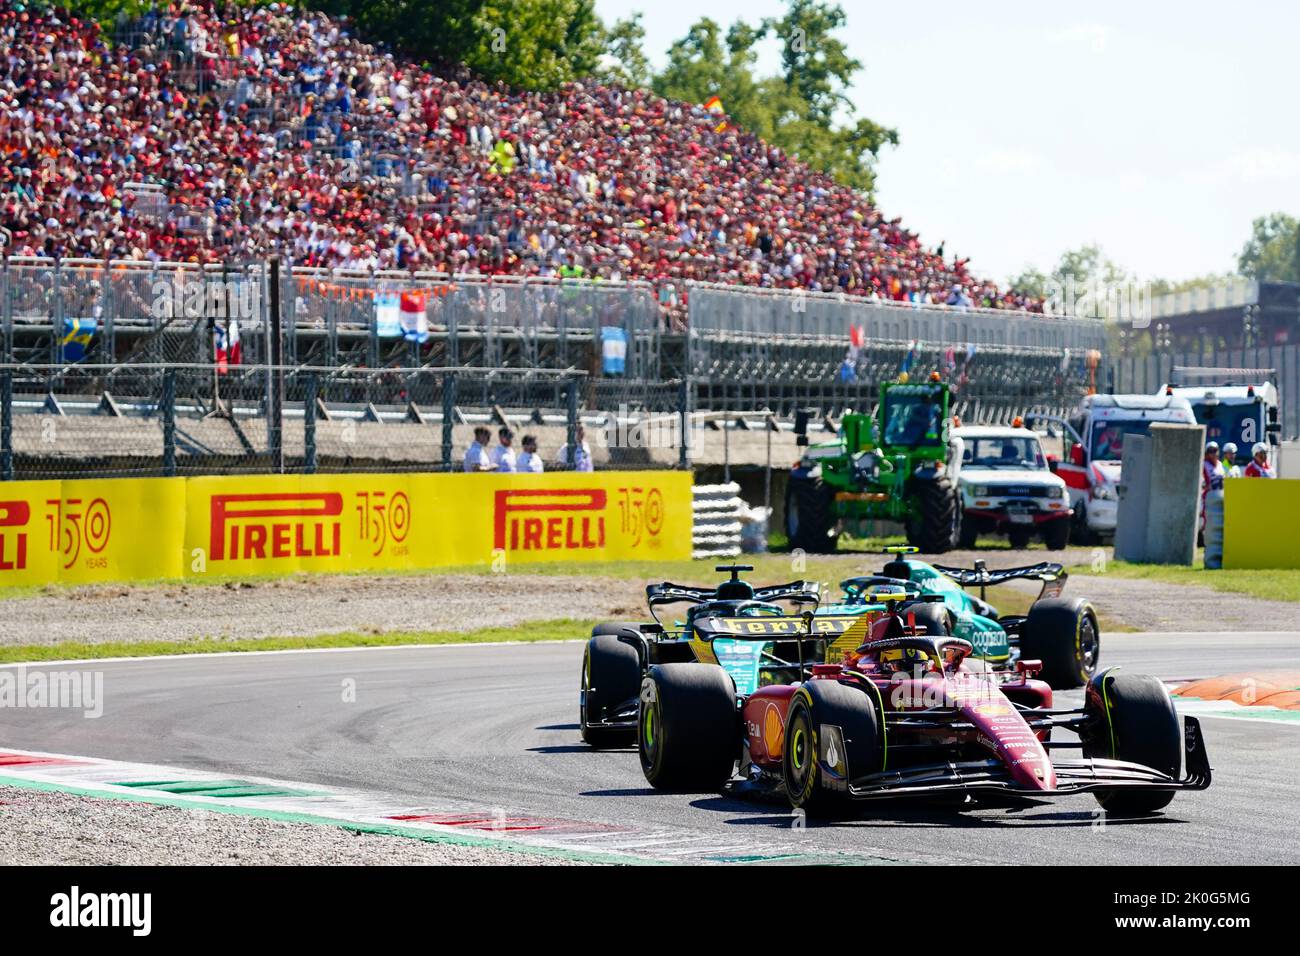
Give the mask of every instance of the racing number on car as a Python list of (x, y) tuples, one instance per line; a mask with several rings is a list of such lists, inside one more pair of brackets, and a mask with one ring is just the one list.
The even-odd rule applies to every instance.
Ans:
[[(49, 547), (51, 551), (62, 555), (65, 560), (62, 566), (66, 570), (74, 566), (81, 554), (83, 546), (91, 555), (99, 555), (107, 545), (111, 532), (111, 511), (103, 498), (95, 498), (82, 509), (83, 499), (48, 499), (45, 505), (54, 507), (52, 513), (47, 513), (46, 518), (49, 529)], [(103, 559), (88, 557), (87, 562), (91, 566), (104, 564)]]
[(662, 529), (664, 517), (664, 505), (662, 493), (659, 488), (619, 487), (621, 530), (632, 538), (632, 546), (638, 546), (644, 537), (656, 537)]
[(399, 547), (409, 532), (411, 517), (411, 509), (408, 496), (400, 491), (388, 495), (385, 491), (357, 492), (358, 502), (356, 506), (359, 522), (359, 537), (363, 540), (374, 544), (373, 556), (380, 555), (388, 541), (393, 541), (393, 554), (405, 554), (405, 548)]

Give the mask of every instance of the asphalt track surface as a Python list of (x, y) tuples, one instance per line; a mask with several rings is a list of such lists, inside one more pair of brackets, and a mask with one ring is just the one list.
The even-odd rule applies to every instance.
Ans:
[[(964, 810), (873, 803), (859, 820), (796, 829), (786, 808), (713, 794), (659, 794), (646, 785), (634, 750), (593, 752), (581, 744), (576, 725), (577, 685), (582, 643), (474, 646), (142, 659), (79, 665), (104, 672), (104, 715), (94, 720), (69, 710), (11, 710), (0, 713), (0, 745), (269, 777), (399, 794), (431, 804), (468, 801), (520, 812), (697, 834), (722, 846), (736, 839), (780, 853), (850, 852), (874, 859), (926, 862), (1150, 864), (1295, 863), (1300, 857), (1300, 725), (1206, 716), (1202, 723), (1215, 776), (1209, 791), (1180, 794), (1164, 814), (1144, 821), (1099, 820), (1093, 797), (1082, 795), (1019, 806)], [(1104, 636), (1103, 661), (1173, 680), (1300, 666), (1300, 634), (1121, 634)], [(1076, 693), (1058, 695), (1058, 703), (1078, 704)], [(343, 700), (353, 686), (355, 702)]]

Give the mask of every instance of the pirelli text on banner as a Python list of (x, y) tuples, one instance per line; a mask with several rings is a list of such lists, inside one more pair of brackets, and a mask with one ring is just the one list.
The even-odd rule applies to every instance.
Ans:
[(217, 477), (17, 482), (0, 486), (0, 585), (171, 579), (207, 575), (275, 574), (305, 571), (335, 572), (487, 565), (503, 558), (507, 563), (578, 562), (637, 558), (671, 560), (689, 557), (691, 536), (690, 475), (606, 472), (521, 475), (406, 474)]

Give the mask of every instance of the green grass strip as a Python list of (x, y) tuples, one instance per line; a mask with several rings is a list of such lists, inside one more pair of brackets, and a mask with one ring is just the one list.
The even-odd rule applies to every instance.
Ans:
[(1097, 567), (1082, 565), (1067, 569), (1073, 575), (1111, 576), (1185, 586), (1199, 586), (1221, 592), (1243, 594), (1259, 599), (1289, 602), (1300, 602), (1300, 569), (1257, 570), (1253, 569), (1206, 569), (1196, 566), (1140, 564), (1111, 560)]
[(596, 620), (558, 619), (529, 622), (509, 627), (491, 627), (465, 631), (422, 631), (371, 633), (345, 632), (308, 637), (227, 638), (205, 638), (171, 642), (161, 641), (37, 644), (0, 646), (0, 664), (127, 657), (172, 656), (202, 653), (229, 653), (339, 648), (508, 642), (527, 643), (587, 639)]

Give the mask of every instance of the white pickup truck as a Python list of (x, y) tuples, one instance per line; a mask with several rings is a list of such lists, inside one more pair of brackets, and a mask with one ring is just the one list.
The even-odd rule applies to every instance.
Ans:
[(958, 476), (963, 508), (960, 543), (963, 548), (971, 548), (979, 535), (1006, 534), (1014, 548), (1023, 548), (1036, 536), (1040, 536), (1051, 550), (1064, 549), (1069, 541), (1071, 512), (1065, 481), (1051, 471), (1037, 434), (1022, 427), (996, 426), (961, 426), (952, 430), (952, 438), (961, 442), (961, 465)]

